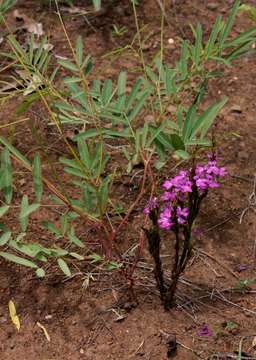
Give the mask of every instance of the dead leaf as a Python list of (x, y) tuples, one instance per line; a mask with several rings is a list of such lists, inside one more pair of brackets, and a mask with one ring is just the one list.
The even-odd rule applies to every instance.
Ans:
[(36, 323), (39, 328), (42, 329), (45, 336), (48, 342), (49, 341), (50, 343), (50, 340), (51, 342), (50, 337), (45, 327), (39, 322)]
[(8, 304), (9, 310), (9, 314), (11, 319), (17, 330), (18, 332), (20, 329), (20, 321), (18, 316), (16, 312), (16, 308), (14, 303), (11, 299)]
[(44, 33), (42, 23), (38, 23), (33, 19), (29, 17), (25, 14), (19, 12), (19, 10), (14, 10), (13, 14), (15, 18), (19, 21), (23, 21), (25, 25), (21, 26), (28, 31), (28, 32), (33, 33), (39, 37), (43, 35)]
[(252, 342), (252, 346), (255, 351), (256, 349), (256, 336), (255, 336)]

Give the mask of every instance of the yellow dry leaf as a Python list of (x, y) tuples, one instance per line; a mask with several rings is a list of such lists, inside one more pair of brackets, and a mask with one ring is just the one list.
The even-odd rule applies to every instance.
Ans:
[(256, 351), (256, 336), (255, 336), (252, 342), (252, 346), (254, 350), (255, 349)]
[(39, 322), (37, 322), (37, 326), (42, 329), (47, 340), (50, 342), (50, 337), (45, 327)]
[(20, 321), (18, 316), (16, 312), (16, 308), (14, 303), (11, 299), (8, 304), (9, 310), (9, 314), (11, 319), (17, 330), (18, 332), (20, 329)]

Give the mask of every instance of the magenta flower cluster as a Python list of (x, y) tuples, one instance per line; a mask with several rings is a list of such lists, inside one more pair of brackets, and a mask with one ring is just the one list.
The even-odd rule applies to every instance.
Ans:
[(227, 170), (223, 167), (219, 167), (217, 166), (217, 162), (216, 160), (212, 160), (210, 159), (208, 163), (204, 165), (203, 166), (199, 165), (196, 166), (194, 179), (196, 183), (196, 185), (201, 192), (204, 192), (210, 188), (215, 188), (219, 187), (218, 177), (219, 178), (221, 178), (227, 175)]
[(160, 209), (158, 220), (159, 227), (166, 230), (172, 229), (174, 225), (182, 225), (186, 224), (190, 210), (187, 205), (188, 201), (188, 196), (194, 191), (201, 195), (205, 194), (208, 189), (219, 187), (218, 179), (226, 176), (227, 172), (224, 167), (219, 167), (215, 159), (210, 158), (208, 162), (204, 165), (197, 165), (188, 171), (181, 170), (178, 175), (171, 179), (165, 181), (162, 186), (164, 191), (159, 200), (156, 198), (151, 199), (144, 210), (144, 214), (150, 214), (151, 211), (157, 208)]

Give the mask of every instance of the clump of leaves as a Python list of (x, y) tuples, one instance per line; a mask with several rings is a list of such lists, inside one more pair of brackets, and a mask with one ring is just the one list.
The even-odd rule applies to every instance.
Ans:
[[(247, 53), (255, 41), (256, 27), (252, 28), (231, 39), (230, 35), (240, 3), (236, 1), (229, 17), (226, 22), (218, 15), (208, 40), (204, 43), (203, 30), (200, 24), (193, 28), (194, 41), (181, 40), (180, 57), (174, 66), (166, 63), (163, 56), (157, 55), (152, 62), (142, 61), (140, 75), (132, 82), (127, 71), (121, 70), (115, 81), (109, 78), (103, 80), (95, 71), (92, 57), (84, 54), (83, 40), (79, 35), (74, 47), (68, 38), (72, 53), (72, 58), (58, 59), (58, 65), (52, 71), (52, 53), (45, 45), (48, 40), (43, 37), (36, 48), (33, 34), (25, 49), (12, 34), (7, 38), (11, 51), (4, 56), (12, 61), (15, 70), (23, 70), (25, 80), (20, 86), (17, 93), (13, 92), (1, 94), (4, 101), (15, 94), (23, 95), (24, 99), (17, 110), (18, 115), (24, 114), (35, 101), (41, 101), (50, 113), (49, 127), (54, 125), (66, 145), (67, 154), (59, 159), (60, 170), (68, 176), (70, 192), (60, 178), (55, 185), (44, 176), (39, 155), (30, 161), (4, 138), (0, 137), (2, 154), (0, 176), (1, 205), (0, 214), (4, 217), (12, 207), (13, 197), (13, 178), (12, 161), (23, 166), (33, 174), (35, 194), (24, 195), (19, 206), (20, 237), (15, 236), (7, 227), (5, 222), (1, 222), (1, 245), (10, 250), (3, 252), (16, 256), (12, 252), (20, 252), (25, 256), (24, 260), (33, 262), (26, 266), (34, 267), (42, 276), (41, 266), (35, 265), (35, 260), (46, 262), (48, 256), (57, 258), (58, 265), (67, 275), (70, 256), (79, 260), (82, 255), (53, 247), (49, 249), (36, 244), (34, 248), (25, 241), (30, 215), (42, 207), (42, 184), (54, 195), (54, 200), (65, 209), (60, 215), (59, 226), (46, 220), (43, 226), (58, 239), (63, 238), (75, 246), (82, 248), (84, 244), (75, 231), (75, 222), (80, 221), (96, 230), (107, 259), (116, 262), (115, 256), (122, 261), (116, 245), (116, 239), (134, 209), (139, 206), (148, 183), (154, 193), (155, 188), (154, 175), (158, 176), (158, 171), (166, 165), (171, 154), (184, 161), (190, 160), (203, 149), (213, 144), (208, 134), (217, 116), (226, 103), (228, 98), (220, 99), (202, 111), (203, 100), (207, 92), (209, 80), (217, 76), (216, 71), (221, 66), (232, 66), (232, 61)], [(116, 175), (115, 170), (109, 173), (110, 153), (108, 149), (117, 141), (121, 146), (120, 155), (128, 173), (131, 173), (136, 165), (142, 164), (143, 175), (135, 201), (119, 215), (119, 221), (116, 225), (112, 220), (112, 214), (116, 213), (117, 205), (113, 199), (113, 182)], [(178, 226), (180, 235), (185, 236), (186, 244), (184, 256), (177, 260), (179, 274), (183, 271), (191, 252), (190, 237), (191, 228), (199, 209), (199, 204), (204, 196), (199, 185), (195, 183), (191, 193), (187, 194), (187, 201), (193, 203), (183, 208), (176, 207), (173, 220), (178, 223), (170, 231)], [(72, 138), (72, 143), (64, 136), (65, 126), (78, 127), (78, 134)], [(143, 48), (138, 49), (131, 45), (134, 56), (143, 60)], [(55, 78), (60, 68), (66, 69), (62, 84)], [(174, 104), (176, 109), (171, 119), (168, 110), (169, 104)], [(140, 121), (149, 113), (153, 118), (153, 122)], [(189, 169), (189, 181), (196, 181)], [(214, 64), (214, 71), (209, 69), (209, 63)], [(9, 0), (4, 0), (5, 5), (13, 3)], [(100, 6), (100, 1), (96, 1), (94, 6)], [(156, 226), (160, 226), (156, 217)], [(167, 303), (172, 303), (169, 296)], [(178, 222), (185, 220), (184, 225)], [(6, 258), (11, 256), (4, 254)]]

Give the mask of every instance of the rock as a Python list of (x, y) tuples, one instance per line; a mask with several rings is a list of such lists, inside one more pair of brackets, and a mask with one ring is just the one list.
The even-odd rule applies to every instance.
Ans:
[(207, 9), (211, 10), (212, 11), (216, 10), (217, 8), (218, 10), (219, 4), (216, 2), (211, 2), (206, 5)]
[(173, 105), (169, 105), (167, 108), (167, 111), (170, 113), (176, 113), (177, 109), (177, 107)]
[(249, 156), (248, 152), (247, 152), (243, 150), (242, 150), (238, 152), (238, 159), (241, 161), (246, 161), (248, 160)]
[(150, 124), (154, 124), (155, 122), (154, 116), (150, 114), (149, 114), (145, 116), (144, 121)]
[(242, 109), (241, 106), (240, 106), (236, 104), (234, 105), (230, 108), (230, 112), (232, 113), (241, 114), (242, 113)]
[(6, 323), (7, 321), (7, 317), (5, 316), (0, 316), (0, 324)]

